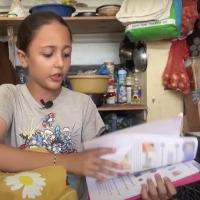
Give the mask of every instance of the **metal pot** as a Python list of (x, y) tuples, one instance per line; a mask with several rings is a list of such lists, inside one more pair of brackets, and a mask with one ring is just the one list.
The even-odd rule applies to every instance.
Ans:
[(144, 43), (140, 42), (131, 42), (126, 36), (121, 43), (120, 45), (119, 54), (120, 59), (122, 64), (126, 64), (124, 65), (129, 69), (133, 71), (140, 71), (144, 72), (146, 70), (147, 66), (147, 61), (146, 46)]
[(133, 49), (127, 47), (123, 47), (120, 49), (119, 56), (124, 58), (128, 60), (132, 60), (133, 56)]
[(147, 66), (147, 60), (146, 45), (144, 43), (138, 42), (138, 44), (137, 44), (135, 49), (133, 51), (133, 55), (132, 53), (133, 58), (134, 66), (136, 70), (144, 72), (146, 70)]

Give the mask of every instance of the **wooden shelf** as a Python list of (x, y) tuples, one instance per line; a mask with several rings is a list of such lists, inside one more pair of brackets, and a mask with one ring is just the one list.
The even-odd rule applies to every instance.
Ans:
[(142, 110), (147, 110), (147, 106), (146, 105), (142, 105), (126, 104), (116, 104), (110, 105), (106, 104), (100, 107), (98, 107), (98, 111), (127, 111)]
[[(64, 17), (64, 19), (68, 24), (71, 29), (73, 34), (84, 34), (103, 33), (111, 33), (122, 32), (124, 29), (123, 25), (114, 17), (101, 16), (98, 16), (94, 17)], [(19, 26), (23, 19), (24, 18), (18, 18), (14, 17), (10, 18), (6, 17), (0, 17), (0, 35), (7, 35), (7, 27), (11, 25), (14, 29), (15, 34), (16, 33)]]

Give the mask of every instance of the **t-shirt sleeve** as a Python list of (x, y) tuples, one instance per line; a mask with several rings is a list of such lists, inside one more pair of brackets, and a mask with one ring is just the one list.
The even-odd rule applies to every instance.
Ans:
[(0, 85), (0, 117), (5, 120), (8, 126), (9, 127), (12, 121), (13, 105), (13, 101), (15, 97), (14, 96), (14, 91), (12, 90), (12, 86), (10, 85), (4, 84), (6, 85)]
[(103, 121), (97, 109), (95, 104), (94, 103), (91, 98), (89, 98), (88, 103), (86, 107), (83, 124), (82, 134), (82, 138), (83, 142), (89, 140), (90, 140), (96, 136), (100, 135), (105, 129), (105, 126)]

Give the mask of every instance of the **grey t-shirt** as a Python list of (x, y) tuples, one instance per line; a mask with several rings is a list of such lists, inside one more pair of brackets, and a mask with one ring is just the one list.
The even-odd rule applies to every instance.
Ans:
[[(104, 124), (95, 105), (89, 96), (84, 94), (73, 91), (63, 87), (61, 92), (57, 98), (53, 102), (53, 106), (47, 109), (42, 107), (32, 96), (26, 86), (27, 85), (20, 85), (5, 84), (0, 86), (0, 117), (5, 120), (9, 128), (6, 139), (6, 143), (14, 147), (32, 147), (36, 146), (43, 147), (52, 152), (61, 152), (59, 153), (68, 152), (76, 152), (82, 150), (82, 142), (89, 140), (98, 135), (104, 130)], [(80, 179), (73, 184), (77, 186)]]

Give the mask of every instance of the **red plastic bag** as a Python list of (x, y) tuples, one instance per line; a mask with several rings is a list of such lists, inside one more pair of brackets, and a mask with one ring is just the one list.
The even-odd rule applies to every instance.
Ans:
[(163, 79), (163, 81), (164, 89), (168, 89), (172, 90), (179, 91), (186, 95), (187, 94), (190, 92), (190, 82), (184, 63), (187, 58), (188, 58), (189, 54), (186, 42), (186, 40), (174, 40), (176, 41), (172, 41), (172, 45), (171, 45), (168, 59), (167, 64), (164, 71), (162, 79)]
[(199, 16), (198, 14), (197, 5), (197, 0), (183, 0), (183, 4), (182, 21), (182, 27), (181, 34), (182, 36), (186, 36), (192, 33), (194, 28), (194, 25)]

